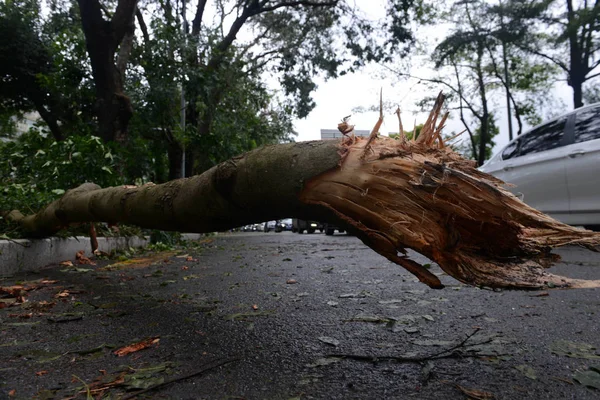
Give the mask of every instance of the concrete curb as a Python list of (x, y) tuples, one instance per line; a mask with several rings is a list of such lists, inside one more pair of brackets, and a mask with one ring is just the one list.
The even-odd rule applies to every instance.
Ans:
[[(86, 256), (91, 257), (91, 246), (89, 237), (78, 236), (71, 238), (58, 238), (34, 239), (0, 240), (0, 276), (9, 276), (18, 272), (35, 270), (50, 264), (57, 263), (68, 260), (75, 261), (75, 256), (78, 251), (84, 250)], [(117, 250), (124, 250), (131, 247), (135, 248), (144, 247), (150, 243), (149, 238), (133, 237), (98, 237), (99, 251), (110, 252)], [(182, 240), (197, 240), (203, 236), (199, 234), (182, 234)]]

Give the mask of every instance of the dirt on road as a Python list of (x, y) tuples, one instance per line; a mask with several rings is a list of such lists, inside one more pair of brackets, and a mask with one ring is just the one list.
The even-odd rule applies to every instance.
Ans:
[[(0, 280), (0, 399), (145, 399), (600, 399), (600, 290), (495, 291), (464, 286), (443, 273), (434, 263), (428, 266), (446, 285), (446, 289), (433, 291), (350, 236), (301, 235), (284, 233), (220, 234), (175, 250), (131, 253), (90, 263), (83, 259)], [(564, 261), (552, 271), (578, 278), (600, 279), (600, 255), (569, 247), (560, 251)], [(413, 254), (422, 264), (429, 261)]]

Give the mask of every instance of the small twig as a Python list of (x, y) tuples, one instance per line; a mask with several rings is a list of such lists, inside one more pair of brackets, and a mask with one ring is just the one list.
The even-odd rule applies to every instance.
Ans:
[(84, 381), (76, 375), (72, 375), (75, 379), (79, 380), (84, 386), (85, 391), (87, 400), (93, 400), (93, 397), (92, 397), (89, 385), (84, 382), (86, 381)]
[(136, 392), (122, 398), (121, 400), (126, 400), (134, 398), (142, 394), (161, 388), (165, 386), (173, 383), (191, 378), (202, 374), (208, 371), (225, 365), (239, 360), (239, 358), (232, 358), (220, 361), (213, 365), (208, 365), (195, 372), (165, 381), (159, 384), (154, 385), (142, 390)]

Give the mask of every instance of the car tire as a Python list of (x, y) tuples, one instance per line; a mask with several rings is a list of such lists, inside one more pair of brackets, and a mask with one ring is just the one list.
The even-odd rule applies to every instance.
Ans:
[(332, 228), (326, 228), (325, 233), (325, 234), (329, 236), (334, 235), (334, 231), (336, 231)]
[(313, 228), (307, 230), (308, 235), (309, 234), (311, 234), (315, 233), (315, 229), (311, 229)]

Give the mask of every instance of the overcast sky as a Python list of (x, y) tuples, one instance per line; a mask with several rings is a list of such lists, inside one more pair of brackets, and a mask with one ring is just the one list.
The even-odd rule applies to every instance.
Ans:
[[(318, 87), (313, 96), (317, 105), (307, 118), (295, 120), (295, 127), (298, 134), (295, 141), (320, 140), (320, 129), (336, 129), (343, 116), (352, 115), (351, 122), (358, 129), (372, 129), (378, 118), (378, 112), (357, 113), (352, 110), (359, 107), (369, 108), (379, 103), (379, 92), (382, 88), (384, 100), (401, 107), (404, 130), (411, 130), (415, 120), (417, 124), (425, 122), (428, 114), (418, 112), (416, 102), (428, 96), (435, 96), (443, 87), (430, 90), (418, 84), (416, 80), (403, 81), (394, 77), (382, 78), (381, 67), (371, 65), (356, 73), (346, 75), (334, 80), (325, 81), (317, 79)], [(496, 89), (490, 97), (500, 134), (494, 138), (495, 144), (494, 153), (503, 148), (509, 141), (504, 94)], [(541, 111), (542, 116), (561, 114), (572, 110), (572, 90), (563, 82), (557, 82), (552, 94), (556, 99), (557, 104), (555, 109)], [(380, 131), (385, 134), (398, 131), (398, 122), (393, 109), (387, 109), (384, 118), (384, 123)], [(458, 112), (451, 112), (445, 131), (447, 134), (462, 132), (465, 128), (459, 119)], [(444, 30), (437, 26), (418, 28), (417, 34), (432, 41), (443, 36)], [(374, 18), (384, 16), (384, 0), (371, 0), (368, 10), (362, 10)], [(419, 68), (418, 63), (413, 62), (410, 73), (417, 76), (432, 77), (433, 73), (429, 68)], [(461, 140), (469, 141), (466, 132)], [(513, 118), (513, 126), (517, 126)], [(526, 125), (524, 129), (532, 128)]]

